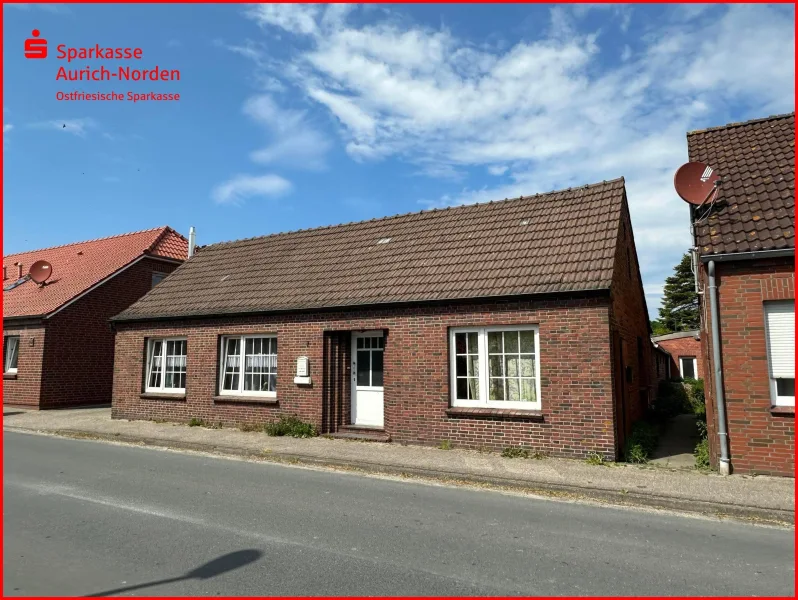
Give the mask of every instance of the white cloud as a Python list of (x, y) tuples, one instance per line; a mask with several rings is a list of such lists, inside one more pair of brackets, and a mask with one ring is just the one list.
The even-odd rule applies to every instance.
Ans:
[[(685, 131), (794, 109), (794, 11), (770, 5), (728, 5), (693, 11), (665, 7), (665, 17), (651, 24), (629, 6), (557, 6), (551, 10), (551, 25), (544, 36), (525, 38), (506, 48), (459, 39), (450, 31), (385, 20), (358, 27), (346, 19), (351, 8), (333, 14), (317, 5), (262, 5), (247, 12), (258, 23), (298, 37), (299, 55), (272, 72), (336, 118), (348, 155), (361, 162), (395, 156), (418, 166), (429, 176), (446, 177), (478, 167), (508, 178), (495, 187), (465, 188), (440, 198), (423, 198), (424, 203), (437, 206), (524, 195), (625, 176), (644, 280), (657, 286), (690, 244), (687, 210), (672, 190), (672, 173), (687, 157)], [(638, 33), (634, 53), (628, 45), (620, 50), (621, 62), (611, 67), (602, 58), (602, 44), (618, 31), (583, 31), (590, 22), (584, 16), (596, 10), (608, 11), (619, 30)]]
[(85, 137), (88, 131), (98, 128), (97, 122), (91, 118), (81, 118), (77, 119), (60, 119), (38, 122), (30, 124), (30, 127), (41, 129), (50, 129), (78, 136), (79, 137)]
[(316, 19), (320, 12), (319, 6), (314, 4), (278, 4), (264, 3), (251, 6), (246, 11), (247, 16), (254, 20), (261, 26), (275, 26), (295, 34), (312, 35), (317, 33)]
[(258, 176), (238, 175), (214, 188), (211, 195), (213, 200), (219, 204), (240, 204), (248, 198), (257, 197), (279, 197), (291, 191), (293, 185), (289, 181), (275, 174), (267, 174)]
[(3, 127), (3, 132), (4, 134), (12, 130), (13, 129), (13, 125), (11, 124), (4, 124)]
[(305, 111), (280, 108), (269, 95), (259, 95), (246, 100), (243, 110), (245, 114), (265, 129), (271, 139), (269, 145), (253, 152), (250, 156), (255, 163), (271, 165), (278, 164), (301, 169), (320, 169), (325, 167), (324, 157), (331, 145), (329, 139), (310, 124)]

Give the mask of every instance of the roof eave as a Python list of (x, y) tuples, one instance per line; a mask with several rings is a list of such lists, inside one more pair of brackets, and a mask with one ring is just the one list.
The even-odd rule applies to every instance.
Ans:
[(711, 261), (718, 262), (740, 261), (784, 257), (794, 257), (795, 251), (794, 247), (785, 249), (756, 251), (718, 254), (701, 255), (700, 259), (702, 263), (707, 263)]

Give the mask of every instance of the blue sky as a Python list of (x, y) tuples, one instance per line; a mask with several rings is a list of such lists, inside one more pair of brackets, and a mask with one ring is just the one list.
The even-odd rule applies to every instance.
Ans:
[[(641, 267), (651, 312), (655, 317), (663, 282), (690, 243), (686, 208), (672, 190), (673, 171), (687, 159), (685, 131), (794, 111), (794, 11), (792, 5), (329, 5), (4, 5), (4, 254), (168, 224), (185, 234), (193, 224), (202, 244), (457, 204), (525, 195), (625, 176)], [(143, 48), (143, 59), (133, 67), (181, 69), (178, 83), (56, 82), (55, 44), (129, 46)], [(57, 90), (159, 92), (181, 93), (180, 102), (58, 102)], [(50, 43), (50, 57), (42, 62), (23, 58), (23, 42), (36, 27)], [(99, 66), (99, 61), (77, 60), (70, 67)]]

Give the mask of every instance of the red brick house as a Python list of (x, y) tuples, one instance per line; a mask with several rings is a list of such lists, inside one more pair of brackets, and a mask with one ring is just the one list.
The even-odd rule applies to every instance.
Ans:
[[(110, 403), (112, 386), (114, 338), (108, 319), (131, 305), (187, 258), (187, 240), (167, 226), (154, 229), (5, 256), (3, 260), (3, 324), (4, 348), (3, 403), (43, 409)], [(31, 265), (41, 259), (52, 264), (52, 277), (43, 285), (23, 279)]]
[(116, 418), (186, 420), (194, 418), (234, 425), (269, 422), (281, 414), (295, 414), (327, 434), (422, 444), (452, 443), (455, 447), (499, 449), (520, 445), (562, 456), (583, 457), (594, 451), (614, 460), (632, 422), (641, 416), (650, 395), (650, 332), (623, 179), (563, 191), (209, 245), (146, 296), (112, 320), (117, 330), (112, 416)]
[(700, 331), (695, 330), (655, 336), (651, 338), (656, 347), (665, 351), (669, 358), (663, 370), (663, 379), (679, 378), (686, 379), (703, 379), (703, 361), (699, 360), (701, 355)]
[(795, 161), (795, 118), (793, 113), (689, 133), (687, 137), (690, 160), (708, 163), (723, 177), (717, 200), (711, 207), (692, 208), (701, 306), (701, 339), (712, 459), (722, 472), (794, 475), (795, 337), (794, 321)]

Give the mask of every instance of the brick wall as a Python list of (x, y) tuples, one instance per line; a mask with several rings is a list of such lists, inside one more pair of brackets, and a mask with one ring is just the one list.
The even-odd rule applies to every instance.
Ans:
[(3, 404), (17, 405), (35, 408), (39, 405), (42, 359), (45, 346), (45, 327), (41, 324), (34, 324), (26, 326), (4, 323), (4, 336), (16, 335), (20, 337), (17, 374), (3, 375)]
[(649, 322), (628, 207), (624, 199), (618, 237), (612, 291), (610, 317), (613, 346), (611, 358), (618, 398), (616, 421), (619, 428), (617, 435), (621, 446), (632, 424), (643, 417), (655, 390), (655, 383), (651, 376), (653, 366)]
[(170, 273), (178, 266), (174, 263), (147, 258), (133, 265), (90, 293), (63, 309), (47, 320), (47, 335), (41, 396), (41, 408), (54, 408), (98, 404), (110, 404), (112, 387), (114, 354), (114, 335), (109, 323), (110, 317), (120, 313), (152, 288), (152, 272)]
[[(729, 263), (716, 263), (716, 278), (719, 294), (718, 300), (721, 324), (720, 336), (722, 351), (722, 363), (732, 469), (737, 473), (754, 473), (793, 476), (795, 447), (794, 436), (794, 411), (786, 414), (772, 411), (767, 357), (763, 303), (768, 300), (794, 299), (794, 258), (775, 259)], [(702, 303), (701, 349), (706, 393), (710, 445), (713, 465), (717, 466), (719, 451), (717, 434), (713, 369), (711, 365), (711, 339), (709, 301), (708, 296)], [(701, 281), (708, 294), (706, 265), (701, 266)]]
[(701, 342), (693, 337), (686, 337), (674, 339), (657, 341), (657, 343), (671, 354), (671, 363), (670, 368), (672, 377), (680, 377), (680, 370), (679, 357), (696, 357), (697, 379), (703, 379), (704, 369), (703, 361), (701, 359)]
[[(350, 330), (386, 330), (384, 379), (385, 430), (396, 442), (432, 444), (448, 440), (456, 447), (499, 449), (521, 445), (558, 456), (581, 457), (596, 451), (611, 461), (615, 456), (614, 411), (608, 299), (600, 295), (531, 301), (373, 309), (146, 323), (121, 323), (117, 325), (112, 417), (116, 418), (186, 421), (192, 418), (228, 425), (266, 422), (282, 414), (295, 414), (327, 430), (348, 420), (348, 406), (330, 406), (336, 395), (348, 403), (348, 373), (332, 373), (324, 359), (338, 361), (348, 369), (346, 342)], [(459, 326), (539, 324), (542, 416), (455, 416), (446, 413), (450, 406), (449, 386), (449, 328)], [(258, 332), (278, 335), (277, 405), (247, 402), (216, 402), (220, 335)], [(186, 396), (166, 399), (142, 394), (146, 338), (176, 335), (188, 337)], [(296, 358), (303, 355), (310, 357), (312, 386), (297, 386), (293, 381)], [(325, 392), (321, 381), (335, 382), (337, 392)]]

